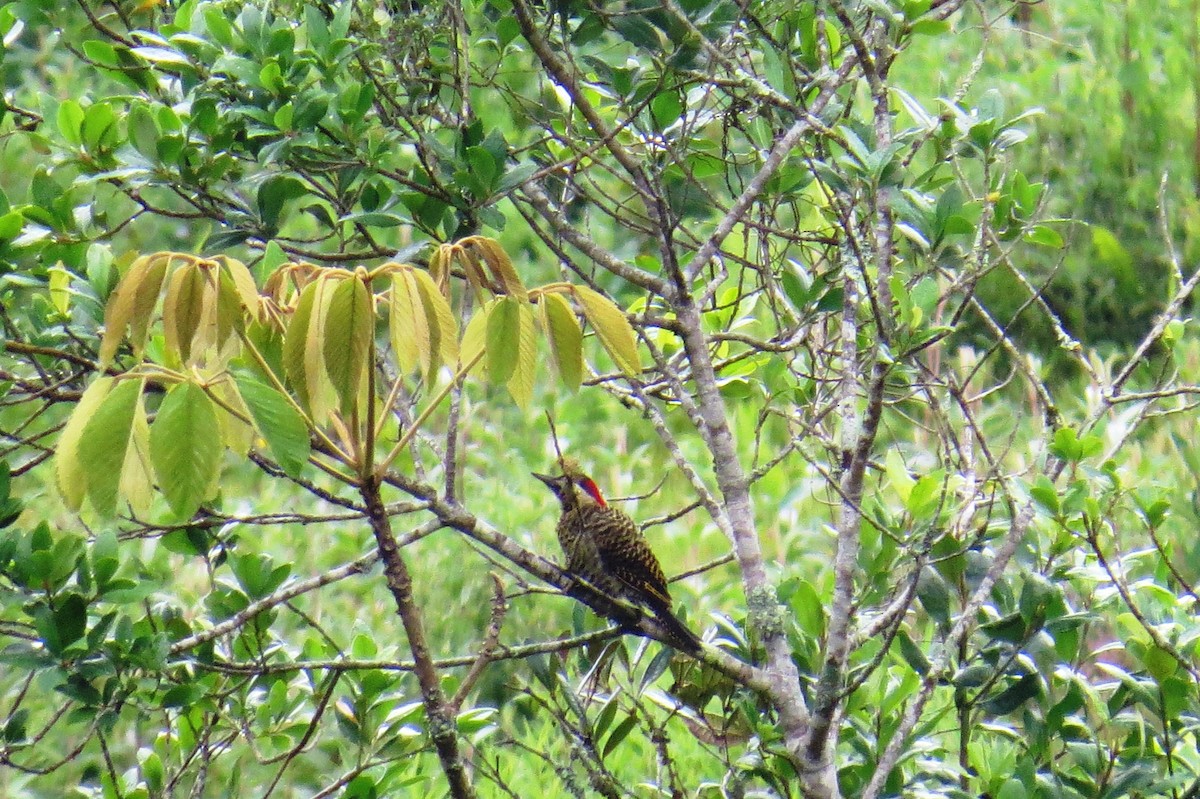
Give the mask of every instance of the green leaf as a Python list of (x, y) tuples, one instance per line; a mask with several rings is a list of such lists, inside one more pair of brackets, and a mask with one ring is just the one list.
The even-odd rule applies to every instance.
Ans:
[(1026, 622), (1020, 613), (1014, 612), (1000, 619), (981, 625), (979, 629), (986, 636), (994, 640), (1015, 644), (1022, 643), (1028, 637)]
[(257, 195), (257, 203), (259, 214), (265, 227), (272, 231), (278, 230), (284, 206), (287, 201), (296, 199), (307, 194), (307, 188), (301, 181), (294, 177), (283, 175), (274, 175), (266, 180), (260, 185)]
[(91, 557), (93, 570), (96, 582), (101, 591), (108, 583), (115, 574), (120, 565), (116, 533), (111, 529), (106, 529), (97, 535), (92, 548)]
[(79, 446), (86, 426), (114, 385), (113, 377), (98, 377), (84, 392), (59, 436), (55, 459), (57, 485), (66, 505), (73, 511), (79, 511), (86, 494), (86, 484), (88, 472), (79, 454)]
[(996, 794), (996, 799), (1027, 799), (1027, 792), (1023, 783), (1019, 780), (1015, 778), (1008, 778), (1003, 784)]
[(921, 571), (918, 577), (916, 592), (919, 601), (926, 612), (941, 625), (948, 625), (950, 617), (950, 591), (948, 585), (938, 572), (930, 567), (926, 566)]
[(418, 364), (428, 364), (431, 356), (429, 337), (430, 326), (425, 319), (424, 307), (410, 269), (393, 273), (390, 297), (389, 322), (390, 339), (393, 352), (402, 372), (407, 374), (415, 370)]
[(130, 141), (139, 153), (152, 161), (158, 161), (158, 142), (160, 134), (156, 121), (146, 106), (138, 104), (132, 107), (126, 121)]
[(429, 360), (426, 366), (426, 380), (432, 383), (436, 371), (442, 363), (454, 364), (458, 357), (458, 329), (456, 320), (447, 301), (428, 272), (415, 269), (411, 272), (423, 310), (423, 316), (428, 327), (429, 349)]
[(897, 634), (896, 640), (900, 648), (900, 654), (907, 664), (918, 674), (924, 675), (928, 672), (931, 664), (925, 653), (912, 639), (906, 630), (901, 629)]
[(528, 303), (522, 302), (518, 305), (519, 334), (517, 341), (517, 357), (512, 375), (506, 384), (510, 394), (519, 408), (526, 409), (531, 401), (535, 382), (537, 366), (537, 348), (536, 329), (533, 311)]
[(164, 400), (150, 431), (150, 453), (160, 488), (178, 518), (190, 518), (214, 490), (220, 464), (221, 446), (218, 422), (212, 401), (200, 386), (188, 381), (173, 388)]
[(486, 339), (486, 353), (488, 373), (491, 381), (495, 384), (507, 383), (515, 371), (520, 354), (521, 320), (520, 322), (521, 301), (514, 296), (508, 295), (501, 299), (492, 309), (488, 317)]
[(561, 294), (551, 292), (542, 294), (539, 304), (544, 328), (546, 332), (554, 362), (562, 383), (573, 393), (581, 386), (583, 370), (582, 347), (582, 332), (574, 312), (569, 304)]
[(339, 401), (342, 412), (348, 415), (355, 406), (362, 387), (362, 379), (368, 367), (374, 323), (373, 302), (370, 292), (363, 280), (353, 277), (339, 281), (333, 291), (326, 314), (323, 346), (326, 369)]
[(606, 758), (622, 743), (632, 730), (636, 728), (637, 718), (632, 715), (628, 715), (615, 727), (612, 733), (605, 742), (602, 753), (602, 758)]
[(650, 105), (650, 112), (656, 128), (661, 131), (667, 128), (679, 119), (683, 112), (683, 104), (675, 91), (668, 90), (659, 94), (652, 99)]
[(103, 516), (111, 516), (115, 511), (119, 485), (143, 384), (141, 380), (127, 380), (116, 385), (103, 399), (83, 429), (78, 446), (78, 458), (85, 471), (86, 494), (96, 511)]
[(81, 638), (86, 630), (87, 614), (87, 604), (83, 596), (72, 593), (58, 598), (53, 609), (44, 605), (38, 608), (35, 614), (35, 626), (47, 648), (52, 654), (61, 655), (68, 646)]
[(635, 376), (642, 372), (634, 332), (625, 315), (612, 301), (586, 286), (576, 286), (572, 288), (580, 302), (585, 316), (596, 331), (604, 347), (614, 362), (626, 375)]
[(913, 488), (917, 481), (912, 478), (903, 462), (903, 458), (898, 450), (894, 448), (888, 448), (885, 457), (885, 470), (891, 487), (896, 493), (900, 500), (907, 505)]
[(313, 281), (304, 287), (286, 330), (283, 346), (283, 363), (288, 382), (304, 407), (311, 408), (311, 403), (308, 393), (308, 380), (306, 355), (308, 331), (312, 321), (313, 309), (320, 285), (324, 281), (318, 280)]
[(1057, 491), (1051, 481), (1046, 476), (1041, 475), (1030, 489), (1031, 496), (1054, 517), (1060, 515), (1061, 509)]
[(257, 428), (265, 440), (274, 458), (289, 477), (297, 477), (307, 462), (310, 452), (310, 442), (309, 431), (303, 418), (284, 395), (267, 385), (248, 377), (238, 376), (237, 387), (251, 414)]
[(66, 99), (59, 106), (57, 114), (57, 124), (60, 133), (67, 142), (74, 145), (80, 145), (82, 141), (81, 130), (85, 116), (85, 112), (77, 101), (70, 99)]
[(1032, 673), (1022, 677), (999, 694), (984, 704), (987, 711), (999, 715), (1005, 715), (1016, 710), (1027, 701), (1040, 693), (1041, 681), (1038, 674)]
[(1061, 249), (1064, 245), (1064, 241), (1061, 235), (1053, 229), (1045, 225), (1037, 225), (1025, 234), (1025, 239), (1027, 242), (1052, 249)]

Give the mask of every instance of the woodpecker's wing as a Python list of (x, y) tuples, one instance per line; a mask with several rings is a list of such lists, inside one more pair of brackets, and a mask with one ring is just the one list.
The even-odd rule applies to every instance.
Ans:
[(631, 518), (622, 512), (611, 508), (606, 508), (603, 517), (594, 525), (593, 536), (604, 569), (649, 603), (670, 610), (671, 604), (666, 579), (661, 567), (644, 537)]

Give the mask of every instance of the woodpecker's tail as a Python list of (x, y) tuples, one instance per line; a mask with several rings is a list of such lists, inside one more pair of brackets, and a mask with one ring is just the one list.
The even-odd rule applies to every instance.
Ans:
[(691, 654), (697, 654), (702, 650), (702, 644), (700, 638), (683, 624), (673, 613), (668, 606), (655, 602), (650, 606), (656, 618), (665, 629), (667, 641), (671, 646), (683, 652)]

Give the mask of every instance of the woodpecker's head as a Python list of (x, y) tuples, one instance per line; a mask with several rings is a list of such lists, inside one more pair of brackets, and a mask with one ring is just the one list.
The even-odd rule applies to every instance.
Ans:
[(589, 477), (569, 465), (564, 473), (558, 476), (550, 476), (532, 472), (535, 477), (543, 482), (557, 497), (565, 510), (591, 505), (606, 506), (606, 502), (595, 482)]

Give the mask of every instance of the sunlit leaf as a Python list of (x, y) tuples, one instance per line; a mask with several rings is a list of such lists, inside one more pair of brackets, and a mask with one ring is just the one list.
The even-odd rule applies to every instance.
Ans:
[(160, 254), (152, 257), (144, 275), (137, 288), (135, 293), (130, 321), (130, 341), (135, 357), (140, 358), (145, 346), (150, 326), (154, 316), (154, 312), (171, 259), (169, 256)]
[(539, 304), (553, 359), (560, 378), (565, 386), (571, 391), (576, 391), (581, 386), (583, 369), (582, 350), (582, 333), (574, 311), (561, 294), (551, 292), (542, 295)]
[(259, 295), (254, 279), (249, 270), (241, 261), (223, 256), (216, 259), (221, 263), (223, 271), (231, 278), (236, 289), (239, 300), (243, 310), (253, 318), (258, 315)]
[(181, 364), (189, 361), (194, 341), (203, 317), (204, 279), (199, 268), (194, 265), (187, 265), (175, 271), (170, 278), (163, 307), (164, 337), (167, 351), (175, 356)]
[(393, 274), (390, 296), (389, 323), (390, 338), (393, 351), (403, 373), (412, 373), (419, 364), (428, 364), (430, 350), (429, 326), (425, 319), (425, 310), (410, 270), (404, 269)]
[(579, 300), (586, 318), (596, 331), (605, 349), (618, 367), (629, 376), (640, 374), (641, 368), (634, 332), (623, 312), (607, 298), (586, 286), (574, 286), (573, 290)]
[(477, 361), (476, 369), (482, 368), (486, 375), (487, 359), (482, 357), (485, 351), (487, 335), (488, 319), (491, 311), (502, 300), (494, 298), (474, 314), (464, 330), (460, 347), (459, 366), (459, 372), (469, 363)]
[(487, 322), (486, 346), (489, 378), (495, 384), (505, 383), (511, 378), (516, 368), (519, 356), (520, 322), (521, 301), (514, 296), (509, 295), (502, 298), (490, 311)]
[(178, 385), (169, 392), (161, 405), (150, 431), (150, 452), (159, 486), (175, 514), (180, 518), (190, 518), (209, 495), (217, 477), (221, 452), (220, 432), (212, 401), (200, 386), (187, 382)]
[(317, 423), (321, 424), (327, 419), (332, 405), (331, 387), (324, 358), (325, 346), (325, 332), (329, 306), (333, 295), (336, 281), (331, 279), (320, 279), (315, 282), (316, 289), (313, 300), (311, 321), (307, 329), (303, 355), (307, 394), (310, 404), (310, 412)]
[(138, 403), (144, 385), (142, 380), (127, 380), (119, 383), (111, 390), (91, 415), (82, 432), (77, 452), (86, 474), (86, 493), (93, 507), (103, 516), (110, 516), (115, 512), (120, 482)]
[(536, 328), (533, 311), (528, 302), (518, 304), (518, 318), (519, 332), (517, 342), (517, 358), (512, 375), (506, 384), (507, 388), (515, 403), (522, 409), (527, 408), (532, 398), (537, 368), (537, 347)]
[(448, 303), (428, 273), (413, 269), (412, 273), (424, 311), (429, 333), (430, 361), (426, 368), (427, 380), (432, 380), (436, 370), (441, 363), (455, 363), (458, 356), (458, 334), (457, 323)]
[(370, 358), (370, 346), (374, 329), (374, 318), (372, 297), (364, 281), (355, 277), (341, 280), (332, 291), (326, 315), (323, 341), (325, 365), (334, 390), (337, 394), (342, 412), (348, 414), (355, 405), (362, 385), (362, 379)]
[(528, 294), (511, 260), (508, 255), (498, 242), (489, 238), (477, 237), (471, 240), (482, 256), (484, 262), (508, 294), (523, 300), (527, 299)]
[[(105, 308), (104, 325), (104, 334), (101, 340), (98, 355), (99, 363), (102, 369), (111, 363), (131, 321), (134, 317), (138, 296), (151, 272), (151, 268), (159, 260), (152, 256), (142, 256), (135, 260), (111, 294)], [(161, 284), (161, 271), (159, 271), (159, 281), (153, 292), (156, 297)], [(146, 294), (149, 294), (149, 286), (146, 286)]]
[(121, 471), (118, 489), (120, 495), (135, 514), (146, 514), (153, 499), (153, 490), (154, 484), (149, 446), (149, 426), (144, 404), (144, 395), (139, 393), (135, 407), (129, 442)]
[(235, 384), (229, 380), (223, 380), (210, 386), (209, 389), (218, 406), (217, 414), (223, 447), (244, 458), (252, 448), (254, 437), (254, 428), (244, 419), (251, 419), (251, 414)]
[(86, 493), (87, 470), (79, 455), (79, 445), (84, 429), (113, 386), (114, 380), (109, 377), (99, 377), (85, 390), (60, 434), (56, 451), (56, 475), (58, 488), (70, 510), (79, 511)]
[(288, 383), (299, 399), (302, 406), (312, 408), (308, 393), (307, 361), (305, 355), (308, 337), (308, 329), (311, 324), (314, 301), (317, 295), (320, 280), (308, 283), (302, 291), (296, 307), (288, 323), (283, 345), (283, 364)]
[(237, 377), (237, 386), (247, 406), (273, 457), (289, 476), (298, 476), (310, 455), (310, 441), (308, 428), (302, 417), (282, 394), (269, 386), (247, 377)]

